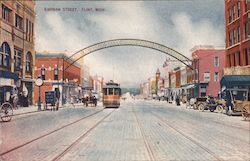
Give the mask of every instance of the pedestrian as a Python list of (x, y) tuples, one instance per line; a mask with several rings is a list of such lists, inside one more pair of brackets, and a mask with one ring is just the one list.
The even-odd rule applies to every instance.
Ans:
[(55, 89), (56, 105), (56, 109), (54, 110), (58, 110), (59, 108), (60, 92), (58, 88)]
[(176, 97), (176, 105), (179, 106), (180, 106), (180, 98), (178, 94)]

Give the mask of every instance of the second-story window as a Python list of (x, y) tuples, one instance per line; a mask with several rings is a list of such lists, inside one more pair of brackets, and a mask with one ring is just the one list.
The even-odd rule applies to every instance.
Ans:
[(249, 65), (248, 59), (249, 59), (248, 53), (248, 49), (246, 47), (245, 50), (245, 64), (248, 65)]
[(244, 7), (246, 13), (248, 11), (247, 7), (248, 3), (249, 0), (245, 0), (244, 3)]
[(230, 24), (232, 21), (231, 9), (229, 9), (228, 12), (228, 18)]
[(11, 53), (10, 48), (7, 42), (5, 42), (1, 45), (0, 54), (0, 66), (6, 67), (8, 68), (10, 67), (10, 63)]
[(15, 25), (15, 27), (22, 30), (23, 28), (23, 18), (16, 14)]
[(215, 67), (219, 67), (219, 59), (216, 55), (216, 57), (214, 57), (214, 65)]
[(232, 36), (231, 32), (228, 32), (229, 40), (229, 46), (232, 46)]
[(215, 72), (214, 77), (214, 81), (217, 82), (219, 81), (219, 73), (217, 72)]
[(32, 55), (29, 51), (26, 55), (26, 72), (27, 72), (31, 73), (32, 71)]
[(59, 67), (55, 66), (54, 71), (54, 80), (58, 80), (58, 72), (59, 74), (58, 68)]
[(204, 72), (204, 82), (209, 82), (210, 80), (210, 72)]
[(10, 22), (11, 22), (11, 10), (9, 8), (2, 4), (2, 17), (5, 21)]
[(248, 24), (247, 21), (244, 25), (245, 40), (246, 39), (248, 38)]
[(17, 49), (14, 49), (14, 59), (15, 63), (14, 61), (15, 70), (20, 70), (22, 65), (22, 51)]
[(233, 41), (235, 45), (237, 43), (236, 34), (236, 30), (234, 28), (233, 35)]
[(240, 1), (238, 1), (238, 17), (240, 17)]
[(236, 6), (234, 6), (233, 9), (233, 20), (237, 19), (236, 18)]
[(238, 42), (242, 41), (241, 40), (241, 37), (240, 26), (238, 28)]
[(41, 68), (41, 76), (42, 80), (45, 80), (45, 67), (43, 65)]

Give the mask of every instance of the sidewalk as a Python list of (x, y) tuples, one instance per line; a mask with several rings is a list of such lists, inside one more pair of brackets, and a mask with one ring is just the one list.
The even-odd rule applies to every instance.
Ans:
[[(14, 109), (13, 112), (14, 117), (16, 115), (26, 114), (31, 113), (40, 112), (47, 111), (45, 110), (43, 105), (41, 105), (41, 111), (38, 111), (38, 106), (36, 105), (32, 105), (28, 107), (19, 107), (18, 109)], [(61, 107), (59, 107), (59, 109), (64, 108), (77, 107), (82, 106), (86, 107), (82, 104), (84, 103), (74, 103), (76, 104), (71, 105), (73, 104), (65, 104)], [(97, 107), (103, 106), (102, 105), (102, 103), (100, 102), (98, 102)], [(47, 110), (50, 110), (51, 106), (50, 108), (49, 106)], [(90, 105), (89, 107), (91, 107)]]
[(42, 108), (41, 111), (38, 111), (38, 106), (34, 105), (27, 107), (19, 107), (18, 109), (14, 109), (13, 112), (14, 117), (15, 115), (19, 115), (24, 114), (31, 113), (44, 111), (43, 106), (40, 107)]

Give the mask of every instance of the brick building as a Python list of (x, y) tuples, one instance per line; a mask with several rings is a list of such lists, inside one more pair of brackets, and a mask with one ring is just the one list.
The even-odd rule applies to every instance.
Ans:
[(23, 1), (11, 0), (13, 1), (0, 1), (0, 64), (0, 85), (18, 85), (19, 94), (26, 97), (21, 98), (30, 104), (34, 103), (32, 102), (34, 96), (33, 89), (33, 83), (34, 73), (33, 69), (35, 57), (34, 44), (34, 34), (35, 12), (35, 0)]
[[(70, 102), (72, 97), (76, 98), (80, 96), (81, 90), (81, 68), (79, 64), (75, 63), (68, 68), (67, 68), (73, 61), (73, 60), (69, 58), (63, 53), (49, 53), (43, 52), (45, 53), (37, 53), (36, 56), (35, 77), (36, 78), (40, 77), (44, 80), (44, 84), (41, 88), (41, 102), (45, 103), (45, 91), (52, 91), (59, 90), (61, 95), (60, 96), (60, 105), (61, 105), (65, 103)], [(35, 102), (37, 102), (38, 98), (38, 87), (35, 87)]]
[(225, 22), (226, 40), (225, 44), (226, 46), (226, 67), (228, 67), (224, 69), (224, 76), (221, 81), (221, 91), (224, 93), (231, 90), (237, 90), (242, 92), (233, 91), (233, 98), (242, 99), (247, 97), (243, 96), (248, 94), (248, 99), (250, 99), (249, 90), (250, 92), (250, 1), (248, 0), (236, 1), (238, 0), (225, 0)]
[(191, 49), (193, 61), (193, 66), (196, 71), (196, 75), (193, 76), (195, 86), (194, 97), (200, 97), (210, 95), (217, 97), (220, 90), (220, 81), (223, 75), (223, 70), (225, 66), (225, 50), (223, 49), (215, 49), (214, 47), (210, 46), (197, 46), (192, 49)]
[(226, 38), (226, 67), (240, 66), (244, 66), (249, 65), (250, 61), (250, 20), (249, 22), (250, 16), (250, 4), (249, 0), (225, 0), (225, 28), (226, 34), (225, 32)]

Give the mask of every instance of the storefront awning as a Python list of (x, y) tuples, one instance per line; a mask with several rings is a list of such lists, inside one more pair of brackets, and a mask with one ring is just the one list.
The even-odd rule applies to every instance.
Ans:
[(34, 79), (28, 78), (23, 78), (22, 81), (25, 82), (30, 82), (34, 83), (36, 81)]
[(225, 87), (238, 86), (250, 86), (250, 75), (227, 75), (222, 78), (220, 83), (222, 87), (225, 86)]
[(186, 86), (181, 87), (183, 88), (181, 89), (188, 89), (196, 87), (195, 86), (195, 84), (190, 84)]
[(15, 73), (8, 71), (0, 71), (0, 77), (10, 79), (14, 79), (16, 82), (19, 78), (19, 75), (16, 73)]

